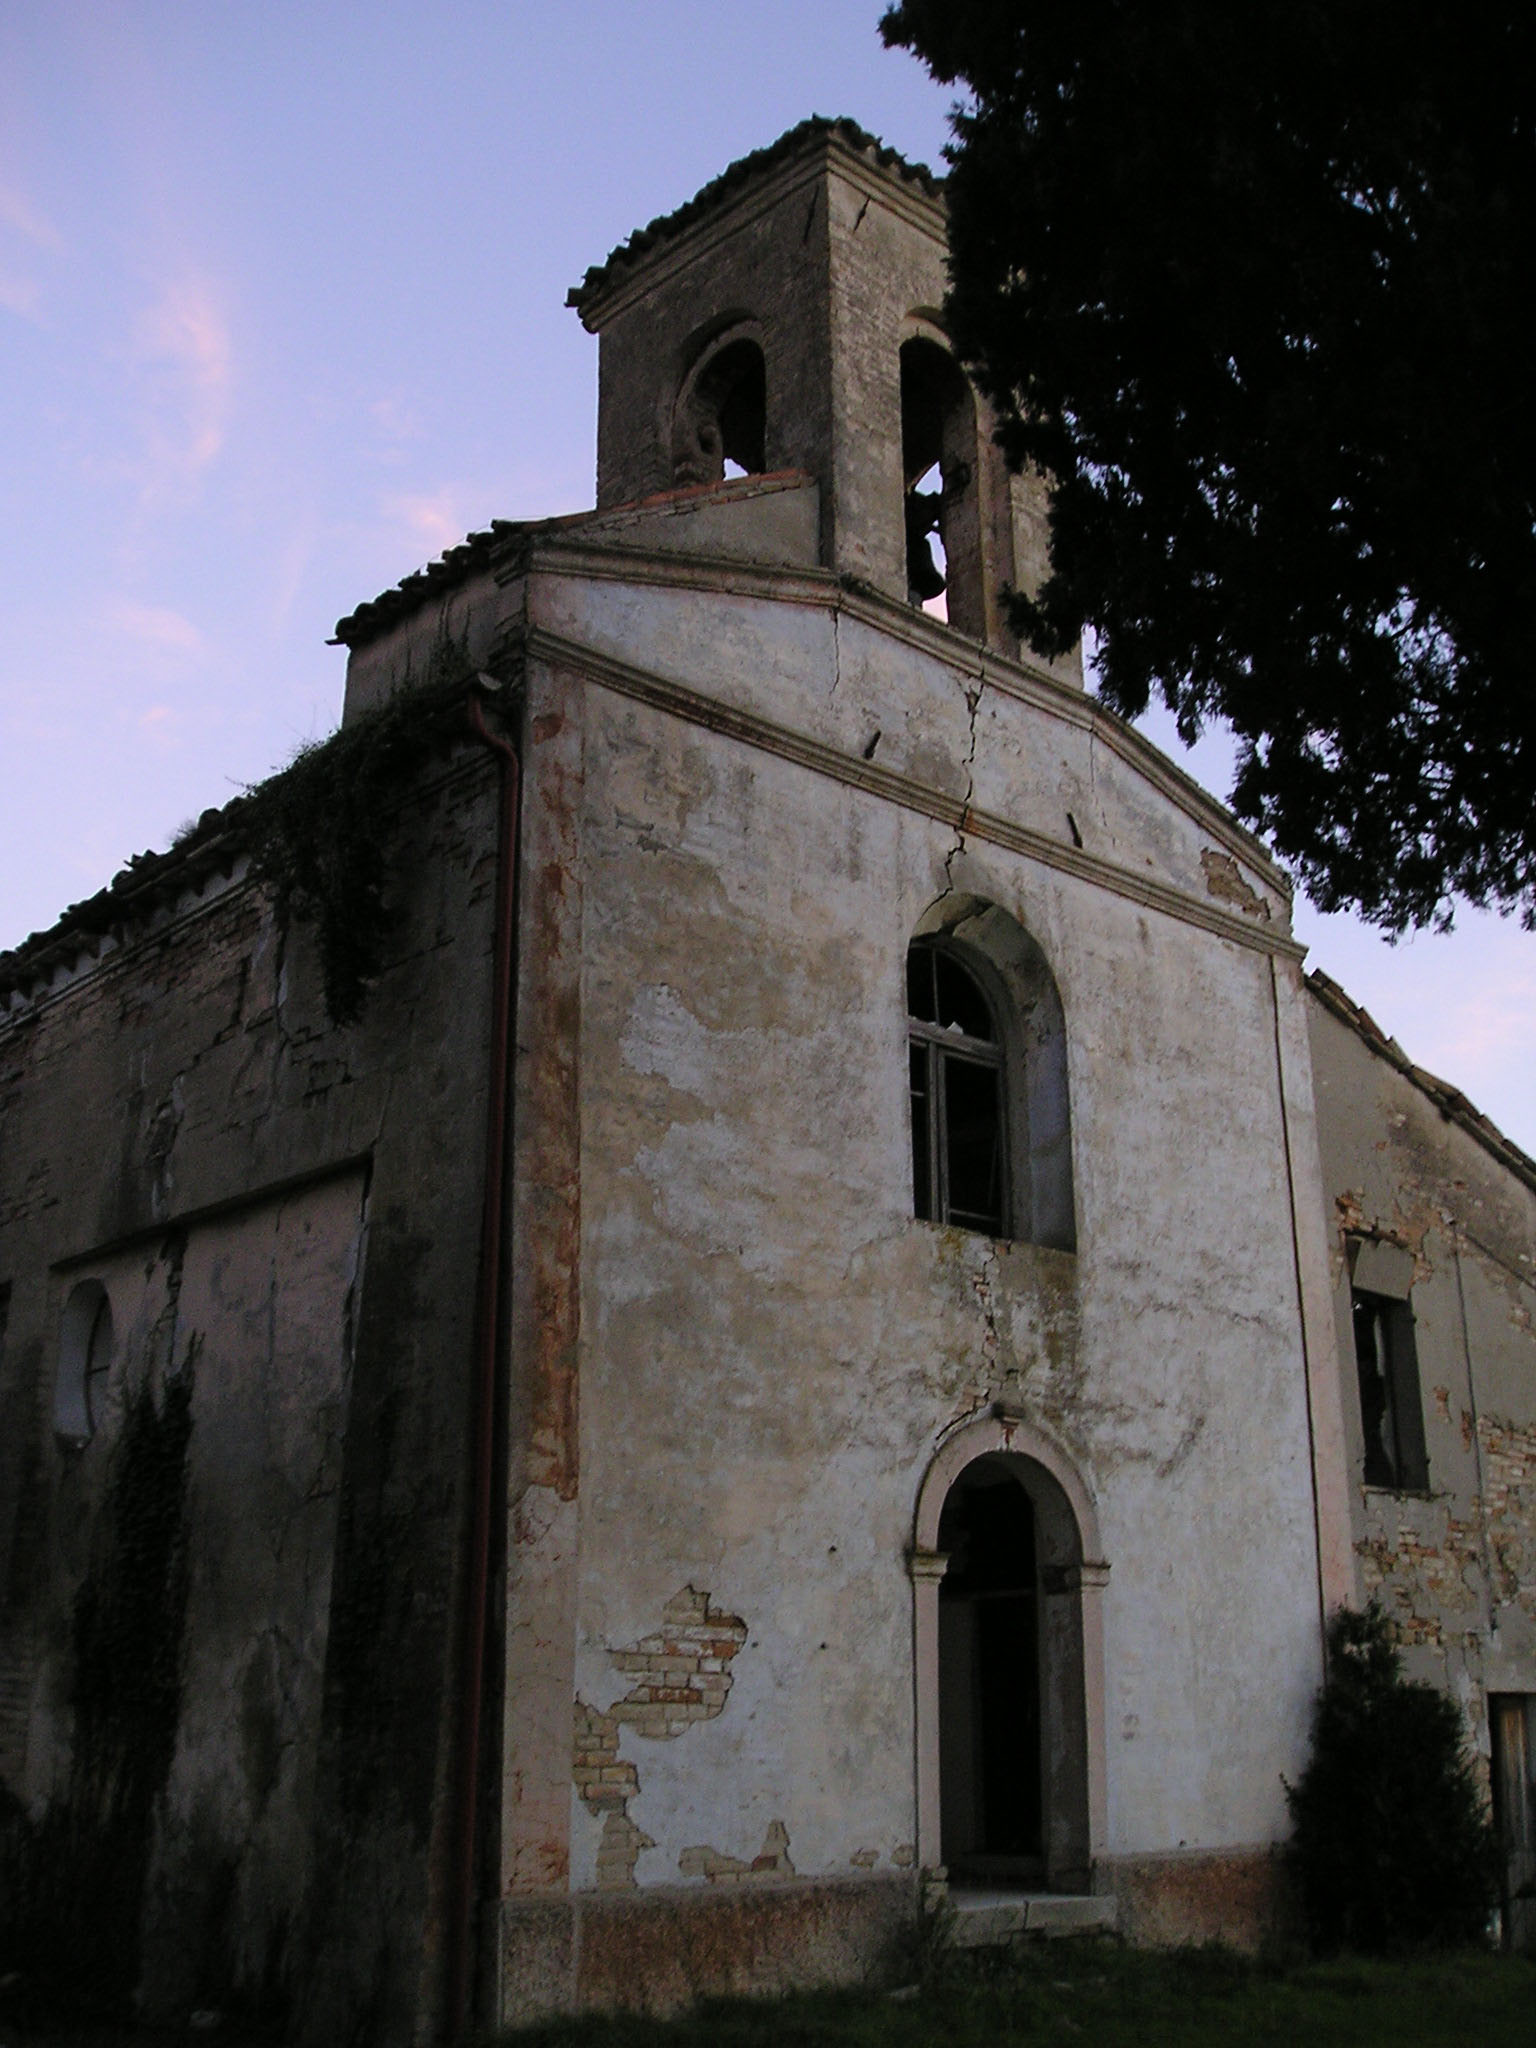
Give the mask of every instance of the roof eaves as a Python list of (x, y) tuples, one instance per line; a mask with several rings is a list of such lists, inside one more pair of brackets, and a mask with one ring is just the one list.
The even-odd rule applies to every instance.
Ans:
[(132, 857), (104, 889), (66, 909), (52, 926), (29, 935), (14, 948), (0, 952), (0, 1024), (19, 993), (23, 1000), (51, 983), (61, 969), (71, 970), (83, 957), (98, 958), (110, 942), (121, 943), (126, 929), (192, 890), (200, 895), (214, 877), (228, 881), (246, 850), (239, 826), (247, 799), (239, 795), (221, 808), (204, 810), (193, 829), (164, 853), (147, 851)]
[(661, 242), (672, 239), (767, 172), (813, 143), (835, 138), (858, 153), (870, 158), (883, 170), (937, 199), (944, 183), (929, 167), (911, 162), (849, 118), (813, 115), (784, 133), (773, 142), (737, 160), (676, 209), (635, 230), (599, 264), (589, 267), (581, 282), (570, 289), (565, 304), (582, 314), (589, 303)]
[(365, 643), (434, 597), (458, 586), (472, 575), (491, 568), (493, 562), (521, 543), (585, 523), (600, 515), (589, 509), (532, 521), (493, 520), (489, 528), (469, 534), (466, 539), (338, 621), (329, 644), (352, 648)]
[(628, 514), (642, 515), (668, 509), (684, 510), (710, 496), (732, 500), (801, 487), (814, 480), (804, 471), (786, 470), (675, 488), (632, 501), (534, 521), (493, 521), (489, 529), (469, 534), (464, 541), (336, 622), (331, 643), (356, 648), (374, 638), (424, 604), (505, 558), (515, 548), (558, 537), (587, 525), (614, 523)]
[(1416, 1086), (1447, 1119), (1460, 1127), (1529, 1188), (1536, 1193), (1536, 1161), (1512, 1141), (1457, 1088), (1412, 1062), (1395, 1039), (1390, 1038), (1363, 1007), (1355, 1002), (1340, 985), (1320, 970), (1312, 970), (1306, 977), (1309, 989), (1328, 1011), (1349, 1028), (1374, 1053)]

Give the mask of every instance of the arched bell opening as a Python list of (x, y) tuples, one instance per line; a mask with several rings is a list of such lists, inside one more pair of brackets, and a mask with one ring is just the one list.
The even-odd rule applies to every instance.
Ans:
[(1108, 1568), (1099, 1561), (1092, 1502), (1057, 1450), (1020, 1422), (989, 1418), (958, 1433), (933, 1462), (920, 1499), (912, 1564), (916, 1608), (919, 1852), (925, 1867), (944, 1867), (953, 1881), (1079, 1892), (1090, 1889), (1095, 1845), (1103, 1840), (1102, 1628), (1099, 1603)]
[(978, 456), (976, 406), (968, 381), (948, 350), (923, 335), (902, 343), (900, 357), (903, 486), (908, 598), (975, 637), (985, 637), (982, 543), (977, 480)]
[(674, 409), (672, 440), (673, 484), (679, 487), (720, 482), (729, 476), (760, 474), (766, 467), (766, 371), (763, 350), (755, 337), (740, 335), (723, 337), (699, 362), (683, 384)]

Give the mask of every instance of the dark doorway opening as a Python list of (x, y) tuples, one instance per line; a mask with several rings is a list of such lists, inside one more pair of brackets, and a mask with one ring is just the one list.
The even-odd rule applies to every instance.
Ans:
[(1536, 1694), (1490, 1695), (1489, 1710), (1492, 1749), (1491, 1770), (1494, 1818), (1502, 1864), (1502, 1945), (1508, 1949), (1536, 1955)]
[(950, 1560), (939, 1590), (939, 1693), (942, 1854), (955, 1877), (1030, 1882), (1044, 1878), (1046, 1842), (1042, 1741), (1041, 1612), (1034, 1505), (1008, 1460), (984, 1455), (965, 1469), (949, 1492), (940, 1519), (938, 1547)]

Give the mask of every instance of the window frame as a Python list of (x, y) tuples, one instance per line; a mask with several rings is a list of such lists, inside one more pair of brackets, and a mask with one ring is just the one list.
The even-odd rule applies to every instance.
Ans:
[[(1410, 1301), (1351, 1285), (1351, 1325), (1363, 1446), (1362, 1476), (1364, 1485), (1401, 1494), (1424, 1494), (1430, 1490), (1414, 1317)], [(1367, 1324), (1373, 1336), (1368, 1355), (1362, 1343), (1362, 1326)]]
[[(1002, 1024), (1001, 1005), (984, 970), (970, 954), (936, 936), (922, 936), (909, 942), (905, 965), (909, 992), (912, 955), (948, 959), (973, 987), (987, 1014), (994, 1036), (986, 1041), (962, 1030), (915, 1017), (907, 994), (908, 1099), (912, 1161), (913, 1208), (915, 1219), (1006, 1240), (1013, 1234), (1013, 1174), (1008, 1055)], [(957, 1210), (951, 1196), (952, 1160), (947, 1073), (951, 1065), (991, 1073), (995, 1078), (994, 1118), (997, 1201), (995, 1217), (970, 1208)], [(916, 1070), (918, 1059), (922, 1062), (924, 1086), (919, 1092)], [(926, 1178), (927, 1210), (919, 1184), (920, 1173)]]

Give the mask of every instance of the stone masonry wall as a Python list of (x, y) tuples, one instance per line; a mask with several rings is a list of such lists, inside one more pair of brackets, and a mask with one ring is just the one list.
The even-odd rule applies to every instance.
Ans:
[[(169, 1553), (181, 1615), (148, 1834), (122, 1851), (143, 1875), (142, 1915), (124, 1897), (120, 1990), (167, 2014), (243, 2001), (287, 2009), (300, 2031), (405, 2040), (436, 1994), (432, 1885), (453, 1700), (449, 1678), (464, 1496), (461, 1477), (482, 1139), (496, 802), (488, 757), (471, 748), (432, 764), (399, 808), (388, 885), (395, 918), (387, 962), (357, 1024), (338, 1031), (325, 1015), (313, 938), (234, 874), (166, 904), (95, 959), (90, 947), (0, 1026), (0, 1288), (10, 1303), (0, 1368), (5, 1470), (19, 1479), (0, 1490), (0, 1802), (37, 1857), (56, 1854), (66, 1811), (95, 1796), (79, 1773), (81, 1601), (107, 1555), (125, 1415), (145, 1388), (158, 1416), (180, 1374), (192, 1389), (180, 1526)], [(92, 1440), (73, 1450), (52, 1429), (61, 1313), (71, 1288), (87, 1278), (107, 1288), (116, 1334)]]

